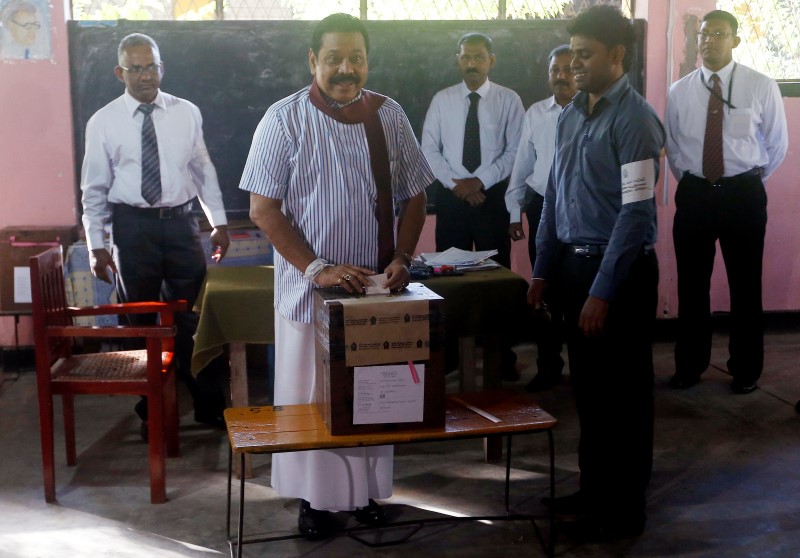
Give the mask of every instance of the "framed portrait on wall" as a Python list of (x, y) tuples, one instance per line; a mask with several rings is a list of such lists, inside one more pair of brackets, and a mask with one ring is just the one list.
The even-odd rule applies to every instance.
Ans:
[(34, 60), (48, 59), (52, 58), (51, 43), (51, 30), (50, 5), (44, 0), (0, 0), (0, 57), (4, 60)]

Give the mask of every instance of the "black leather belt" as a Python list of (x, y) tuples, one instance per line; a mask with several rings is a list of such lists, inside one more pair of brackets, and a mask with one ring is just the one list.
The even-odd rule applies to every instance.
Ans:
[[(566, 246), (568, 253), (576, 256), (580, 256), (589, 258), (594, 257), (602, 257), (608, 246), (607, 244), (593, 245), (585, 245), (567, 244)], [(644, 254), (648, 254), (654, 251), (654, 244), (649, 244), (642, 247), (642, 251)]]
[(763, 170), (759, 167), (754, 167), (753, 169), (730, 177), (720, 177), (713, 183), (702, 177), (697, 176), (687, 172), (686, 174), (694, 179), (694, 180), (707, 182), (713, 186), (718, 187), (747, 183), (753, 183), (754, 179), (763, 175)]
[(149, 218), (162, 219), (171, 219), (180, 217), (192, 213), (193, 202), (189, 201), (181, 205), (173, 207), (162, 207), (144, 208), (132, 206), (124, 204), (116, 204), (114, 207), (114, 212), (119, 212), (123, 214), (136, 215)]
[(603, 255), (607, 248), (607, 244), (595, 245), (585, 245), (567, 244), (567, 249), (570, 254), (586, 257), (599, 257)]

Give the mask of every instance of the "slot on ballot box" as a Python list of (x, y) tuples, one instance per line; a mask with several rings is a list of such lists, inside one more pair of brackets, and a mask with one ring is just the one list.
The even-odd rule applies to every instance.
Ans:
[(421, 284), (412, 282), (404, 291), (387, 295), (350, 295), (337, 288), (315, 290), (314, 305), (316, 348), (316, 403), (319, 411), (332, 436), (385, 431), (395, 429), (428, 428), (443, 426), (445, 421), (444, 317), (444, 299)]

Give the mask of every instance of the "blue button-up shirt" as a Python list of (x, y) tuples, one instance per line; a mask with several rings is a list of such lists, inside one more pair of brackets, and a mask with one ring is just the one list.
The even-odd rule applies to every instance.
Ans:
[(554, 273), (563, 244), (578, 244), (607, 245), (598, 273), (589, 294), (607, 301), (613, 300), (632, 263), (643, 247), (654, 244), (657, 236), (655, 196), (651, 194), (644, 199), (623, 203), (621, 166), (631, 163), (651, 160), (654, 167), (654, 184), (658, 180), (660, 155), (665, 141), (664, 129), (652, 107), (631, 87), (627, 75), (623, 75), (595, 105), (592, 114), (588, 113), (588, 94), (581, 91), (563, 111), (558, 124), (555, 155), (547, 188), (542, 218), (537, 235), (537, 258), (534, 268), (534, 277), (548, 278)]

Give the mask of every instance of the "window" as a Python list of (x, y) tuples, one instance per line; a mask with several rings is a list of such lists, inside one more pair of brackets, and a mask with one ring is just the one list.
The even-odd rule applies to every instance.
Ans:
[(631, 15), (633, 0), (394, 0), (387, 2), (359, 0), (264, 0), (72, 0), (72, 18), (78, 20), (114, 20), (119, 19), (142, 20), (157, 19), (176, 20), (235, 19), (254, 20), (317, 20), (335, 12), (344, 12), (371, 20), (477, 20), (500, 19), (553, 19), (570, 17), (585, 7), (598, 4), (609, 4), (617, 6), (627, 15)]
[[(772, 77), (780, 82), (784, 94), (797, 87), (800, 80), (800, 0), (717, 0), (717, 7), (735, 15), (739, 23), (738, 34), (741, 38), (741, 43), (734, 51), (734, 59)], [(795, 90), (794, 95), (799, 95), (800, 91)], [(795, 82), (792, 86), (787, 82)]]

